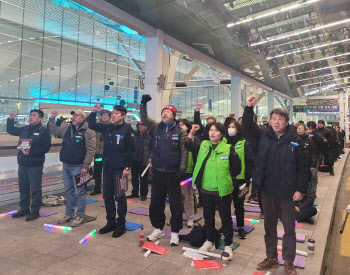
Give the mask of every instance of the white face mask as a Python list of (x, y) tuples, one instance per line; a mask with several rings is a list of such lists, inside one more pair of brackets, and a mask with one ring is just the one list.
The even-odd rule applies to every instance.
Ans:
[(229, 136), (235, 136), (237, 132), (236, 128), (228, 128), (228, 132)]

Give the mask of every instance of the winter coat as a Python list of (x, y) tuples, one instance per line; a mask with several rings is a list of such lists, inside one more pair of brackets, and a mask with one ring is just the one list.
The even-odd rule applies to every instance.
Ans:
[(30, 125), (22, 127), (14, 127), (14, 119), (8, 118), (6, 127), (7, 133), (15, 136), (19, 136), (20, 139), (31, 139), (32, 143), (30, 148), (29, 155), (23, 155), (22, 151), (18, 151), (17, 156), (18, 164), (22, 166), (31, 167), (39, 167), (44, 165), (45, 159), (45, 154), (50, 150), (51, 146), (51, 137), (49, 131), (41, 123), (34, 125)]
[(306, 134), (302, 134), (304, 135), (299, 135), (300, 139), (301, 137), (303, 141), (307, 148), (309, 155), (309, 156), (311, 167), (315, 168), (317, 167), (318, 155), (318, 150), (316, 145), (312, 138), (308, 135)]

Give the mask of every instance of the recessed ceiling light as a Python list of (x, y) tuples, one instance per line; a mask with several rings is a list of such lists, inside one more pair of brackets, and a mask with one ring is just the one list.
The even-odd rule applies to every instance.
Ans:
[[(319, 68), (312, 70), (306, 71), (308, 72), (306, 73), (313, 72), (327, 69), (337, 67), (348, 65), (350, 64), (350, 62), (346, 63), (344, 63), (336, 65), (325, 67)], [(296, 75), (305, 74), (306, 72), (299, 72), (301, 73), (290, 74), (287, 76), (292, 76)]]

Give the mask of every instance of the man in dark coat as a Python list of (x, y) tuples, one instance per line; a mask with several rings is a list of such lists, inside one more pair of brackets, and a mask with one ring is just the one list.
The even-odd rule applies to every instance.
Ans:
[(336, 143), (336, 139), (332, 133), (329, 129), (325, 128), (325, 123), (323, 120), (319, 120), (318, 123), (318, 132), (322, 135), (323, 141), (323, 142), (320, 147), (321, 152), (323, 156), (323, 164), (328, 166), (330, 170), (330, 175), (334, 177), (334, 170), (333, 166), (334, 164), (333, 160), (331, 156), (330, 148), (331, 144)]
[[(41, 123), (44, 113), (40, 110), (31, 110), (29, 120), (30, 125), (22, 127), (14, 127), (14, 119), (17, 115), (15, 113), (11, 113), (7, 121), (7, 125), (6, 129), (8, 133), (15, 136), (19, 136), (19, 147), (27, 141), (28, 146), (24, 146), (22, 149), (18, 147), (18, 151), (17, 158), (19, 167), (18, 168), (18, 175), (20, 198), (20, 210), (11, 217), (18, 218), (26, 216), (26, 221), (34, 220), (38, 218), (42, 203), (42, 185), (43, 165), (45, 161), (45, 154), (50, 150), (51, 144), (51, 137), (49, 131)], [(32, 202), (30, 209), (30, 201)]]
[[(270, 126), (262, 136), (259, 142), (256, 158), (256, 168), (252, 177), (256, 182), (257, 186), (261, 191), (261, 198), (265, 213), (264, 225), (265, 231), (265, 242), (267, 258), (257, 265), (257, 268), (263, 270), (279, 266), (277, 250), (277, 228), (278, 218), (281, 219), (284, 229), (282, 256), (286, 273), (290, 275), (296, 275), (297, 273), (293, 263), (295, 259), (296, 251), (295, 215), (295, 201), (300, 201), (305, 193), (308, 181), (310, 177), (310, 166), (308, 153), (302, 140), (298, 136), (294, 129), (288, 126), (289, 116), (287, 110), (280, 108), (270, 111)], [(253, 112), (253, 107), (256, 99), (254, 95), (247, 98), (245, 112)]]

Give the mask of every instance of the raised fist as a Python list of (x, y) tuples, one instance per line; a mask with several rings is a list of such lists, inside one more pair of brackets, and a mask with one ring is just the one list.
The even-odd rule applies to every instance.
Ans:
[(194, 135), (200, 128), (201, 127), (197, 124), (193, 124), (192, 127), (191, 131)]
[(246, 106), (251, 107), (253, 107), (255, 105), (256, 97), (253, 95), (249, 96), (246, 100)]
[(196, 111), (200, 111), (200, 110), (203, 106), (203, 104), (201, 103), (197, 103), (196, 106)]
[(150, 95), (146, 94), (145, 94), (143, 95), (142, 96), (141, 103), (142, 105), (146, 105), (147, 103), (148, 102), (152, 100), (152, 97)]
[(229, 117), (230, 118), (234, 118), (235, 116), (235, 112), (230, 112)]
[(16, 118), (17, 116), (17, 114), (13, 112), (11, 114), (10, 112), (9, 118), (12, 119)]
[(57, 111), (53, 111), (51, 114), (51, 118), (55, 118), (58, 114), (58, 112)]
[(100, 104), (95, 104), (93, 107), (92, 112), (96, 112), (100, 110), (101, 109)]

